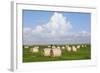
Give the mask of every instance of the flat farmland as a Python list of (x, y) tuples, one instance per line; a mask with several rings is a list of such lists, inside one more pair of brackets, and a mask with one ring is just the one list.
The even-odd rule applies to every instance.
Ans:
[[(91, 48), (90, 44), (84, 44), (86, 45), (82, 44), (81, 45), (80, 44), (78, 48), (77, 47), (78, 45), (67, 45), (72, 48), (73, 46), (77, 48), (76, 49), (75, 51), (71, 49), (72, 50), (68, 51), (68, 47), (65, 46), (65, 45), (54, 45), (56, 49), (58, 47), (56, 46), (60, 46), (59, 47), (61, 51), (61, 55), (59, 56), (54, 56), (50, 54), (49, 56), (44, 56), (44, 49), (48, 48), (48, 47), (49, 46), (49, 48), (51, 48), (52, 50), (52, 45), (35, 45), (30, 46), (26, 47), (25, 46), (24, 44), (23, 46), (23, 50), (22, 48), (23, 52), (23, 61), (24, 63), (33, 62), (38, 62), (53, 61), (62, 61), (67, 60), (65, 61), (70, 60), (70, 61), (77, 60), (84, 60), (91, 59)], [(32, 52), (34, 51), (30, 50), (36, 46), (38, 46), (38, 51), (36, 52)]]

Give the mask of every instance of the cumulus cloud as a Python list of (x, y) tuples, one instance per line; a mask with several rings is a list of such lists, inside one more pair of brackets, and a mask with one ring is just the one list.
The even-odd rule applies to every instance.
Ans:
[[(24, 43), (28, 44), (37, 43), (44, 43), (42, 42), (48, 43), (46, 42), (52, 43), (56, 42), (57, 43), (66, 43), (66, 42), (70, 43), (74, 42), (73, 43), (79, 42), (77, 43), (82, 42), (84, 41), (81, 41), (82, 39), (86, 41), (84, 42), (90, 42), (89, 36), (90, 38), (90, 33), (86, 31), (83, 30), (77, 33), (69, 32), (72, 28), (73, 28), (71, 23), (70, 22), (66, 17), (64, 17), (62, 13), (59, 13), (55, 12), (51, 17), (49, 21), (46, 23), (41, 25), (37, 25), (34, 29), (32, 27), (28, 28), (30, 27), (24, 27), (23, 32), (24, 37), (23, 35), (24, 40), (23, 38)], [(87, 37), (89, 38), (86, 38)]]
[(49, 22), (45, 25), (43, 26), (45, 27), (49, 30), (52, 35), (63, 34), (67, 33), (68, 30), (72, 28), (72, 27), (69, 21), (67, 20), (66, 19), (61, 13), (57, 13), (55, 12), (53, 16), (51, 18)]
[(34, 33), (36, 33), (38, 34), (39, 32), (39, 34), (42, 33), (45, 35), (47, 34), (52, 36), (56, 36), (57, 34), (57, 36), (62, 35), (68, 32), (68, 29), (69, 31), (72, 27), (72, 26), (68, 20), (60, 13), (55, 12), (50, 19), (49, 22), (43, 25), (38, 25), (35, 27), (36, 28), (32, 30), (34, 35)]

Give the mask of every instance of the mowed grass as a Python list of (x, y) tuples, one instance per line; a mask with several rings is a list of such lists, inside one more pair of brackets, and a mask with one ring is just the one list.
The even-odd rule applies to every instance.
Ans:
[(37, 62), (50, 61), (62, 61), (67, 60), (65, 61), (69, 60), (73, 61), (71, 60), (82, 60), (91, 59), (91, 49), (90, 45), (87, 45), (87, 47), (81, 47), (76, 51), (78, 52), (71, 52), (73, 51), (69, 52), (68, 53), (67, 49), (62, 49), (62, 55), (59, 57), (50, 57), (52, 56), (47, 57), (43, 55), (43, 49), (48, 46), (42, 46), (44, 45), (40, 46), (39, 44), (39, 52), (37, 53), (32, 53), (30, 52), (30, 48), (34, 47), (32, 46), (31, 46), (28, 48), (23, 48), (23, 61), (24, 63), (33, 62)]

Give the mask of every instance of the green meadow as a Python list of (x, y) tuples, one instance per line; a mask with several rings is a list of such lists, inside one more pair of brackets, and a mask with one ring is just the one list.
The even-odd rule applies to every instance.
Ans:
[[(39, 62), (52, 61), (62, 61), (67, 60), (65, 61), (71, 60), (69, 61), (78, 60), (84, 60), (91, 59), (91, 47), (92, 46), (88, 45), (85, 47), (80, 47), (79, 50), (78, 48), (76, 52), (70, 51), (71, 52), (67, 51), (67, 48), (63, 49), (61, 49), (62, 53), (62, 55), (58, 57), (46, 56), (43, 55), (43, 51), (44, 53), (43, 49), (49, 46), (47, 45), (34, 45), (30, 46), (27, 48), (24, 47), (26, 45), (23, 45), (23, 49), (22, 48), (23, 52), (23, 61), (24, 63), (33, 62)], [(38, 53), (34, 53), (30, 52), (30, 49), (35, 46), (39, 46), (39, 52)], [(60, 46), (62, 46), (61, 44)]]

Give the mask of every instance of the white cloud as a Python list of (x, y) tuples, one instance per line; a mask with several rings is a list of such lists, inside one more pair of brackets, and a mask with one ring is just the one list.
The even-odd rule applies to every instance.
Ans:
[(91, 35), (91, 33), (84, 30), (79, 32), (76, 34), (76, 37), (81, 37), (79, 36), (84, 37), (90, 37)]
[(72, 27), (69, 21), (67, 20), (66, 19), (61, 13), (59, 13), (55, 12), (50, 19), (49, 22), (43, 25), (38, 25), (34, 28), (36, 29), (33, 29), (33, 34), (36, 33), (38, 34), (39, 32), (39, 34), (42, 33), (45, 35), (48, 35), (46, 34), (53, 36), (58, 36), (64, 34), (68, 32), (68, 29), (69, 31)]
[(61, 13), (57, 13), (55, 12), (53, 16), (52, 16), (50, 20), (45, 26), (49, 31), (52, 31), (50, 33), (54, 35), (60, 34), (64, 34), (72, 27), (69, 21), (67, 20), (66, 19)]
[(91, 34), (88, 32), (86, 31), (82, 31), (81, 30), (80, 35), (86, 36), (90, 36)]
[[(86, 40), (86, 42), (90, 42), (89, 36), (90, 38), (90, 33), (86, 31), (83, 31), (85, 30), (76, 33), (72, 32), (69, 32), (70, 29), (72, 29), (72, 25), (70, 23), (70, 21), (69, 21), (60, 13), (55, 12), (51, 17), (50, 19), (46, 24), (38, 25), (35, 27), (34, 26), (34, 30), (32, 27), (28, 28), (30, 27), (25, 27), (23, 32), (24, 32), (23, 36), (24, 34), (24, 39), (25, 43), (31, 43), (29, 42), (33, 43), (37, 43), (35, 42), (40, 43), (44, 43), (41, 41), (47, 42), (45, 43), (50, 42), (52, 43), (52, 41), (55, 42), (64, 43), (69, 42), (69, 43), (73, 42), (76, 43), (76, 41), (81, 42), (85, 40)], [(85, 37), (89, 37), (87, 38), (85, 39)]]
[(30, 32), (32, 29), (29, 27), (24, 27), (23, 30), (24, 34), (26, 32)]
[(38, 25), (35, 29), (32, 30), (33, 33), (42, 33), (44, 29), (42, 26)]

